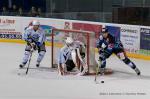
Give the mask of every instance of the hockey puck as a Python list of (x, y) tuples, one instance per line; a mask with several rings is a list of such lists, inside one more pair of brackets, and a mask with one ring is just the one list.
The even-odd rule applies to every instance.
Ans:
[(101, 83), (104, 83), (104, 81), (101, 81)]

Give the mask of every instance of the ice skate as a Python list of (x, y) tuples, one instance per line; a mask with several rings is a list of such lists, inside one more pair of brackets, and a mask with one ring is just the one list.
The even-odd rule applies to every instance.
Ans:
[(134, 69), (135, 71), (138, 76), (142, 74), (141, 73), (140, 71), (137, 67)]
[(39, 67), (40, 66), (40, 62), (37, 62), (36, 65), (36, 67)]
[(22, 68), (26, 65), (23, 63), (22, 63), (18, 66), (21, 68)]
[(100, 75), (104, 75), (105, 71), (105, 68), (100, 68), (100, 73), (99, 71)]

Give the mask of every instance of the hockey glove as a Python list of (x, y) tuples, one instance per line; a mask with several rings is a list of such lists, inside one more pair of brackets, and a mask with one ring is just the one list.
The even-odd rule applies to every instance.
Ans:
[(108, 46), (104, 43), (102, 43), (101, 48), (104, 49)]
[(33, 43), (33, 40), (29, 38), (24, 41), (28, 42), (26, 43), (30, 45), (30, 43)]
[(41, 46), (43, 44), (39, 42), (34, 43), (38, 46)]
[(37, 47), (35, 43), (30, 43), (31, 48), (32, 46), (32, 51), (38, 50), (37, 49)]

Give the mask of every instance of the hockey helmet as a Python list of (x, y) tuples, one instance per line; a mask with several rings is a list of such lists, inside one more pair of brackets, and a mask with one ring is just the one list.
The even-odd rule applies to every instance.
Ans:
[(36, 20), (35, 19), (32, 23), (33, 27), (35, 25), (40, 25), (40, 22)]

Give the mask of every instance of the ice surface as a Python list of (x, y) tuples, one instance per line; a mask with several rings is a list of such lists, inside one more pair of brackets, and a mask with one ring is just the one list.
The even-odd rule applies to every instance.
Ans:
[[(21, 44), (0, 43), (0, 99), (105, 99), (141, 99), (149, 99), (150, 97), (150, 61), (141, 60), (137, 59), (130, 59), (138, 66), (141, 71), (142, 75), (140, 76), (136, 76), (135, 72), (127, 66), (114, 56), (110, 57), (111, 58), (107, 60), (107, 65), (108, 67), (113, 69), (114, 71), (115, 72), (111, 75), (105, 76), (102, 77), (98, 76), (98, 80), (99, 82), (103, 80), (106, 82), (102, 84), (95, 84), (94, 80), (94, 76), (83, 76), (69, 75), (62, 77), (58, 76), (57, 73), (56, 69), (54, 69), (50, 68), (50, 47), (47, 47), (47, 52), (45, 57), (42, 63), (40, 68), (36, 68), (35, 65), (36, 60), (37, 56), (35, 53), (31, 61), (31, 64), (28, 75), (24, 74), (26, 70), (27, 69), (19, 69), (19, 65), (22, 59), (24, 51), (25, 45)], [(18, 75), (19, 72), (22, 75)]]

